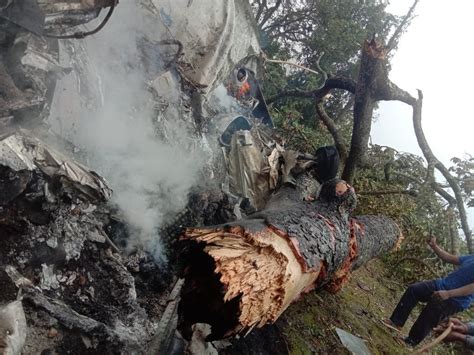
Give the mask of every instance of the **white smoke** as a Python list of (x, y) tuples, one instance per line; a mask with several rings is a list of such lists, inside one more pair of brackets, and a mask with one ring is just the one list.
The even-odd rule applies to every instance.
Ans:
[[(76, 70), (76, 80), (80, 88), (87, 86), (81, 81), (92, 80), (99, 89), (95, 96), (99, 104), (84, 103), (77, 117), (69, 118), (72, 124), (61, 123), (62, 135), (66, 136), (85, 151), (89, 165), (108, 180), (114, 192), (113, 201), (117, 203), (131, 228), (135, 242), (142, 245), (147, 250), (161, 256), (161, 248), (157, 232), (165, 217), (184, 208), (188, 193), (197, 180), (197, 176), (205, 160), (195, 140), (185, 131), (182, 117), (165, 118), (169, 129), (174, 133), (171, 141), (164, 142), (158, 138), (156, 102), (147, 86), (151, 80), (149, 68), (143, 64), (141, 46), (144, 42), (144, 35), (158, 35), (154, 31), (154, 19), (134, 1), (122, 1), (103, 30), (85, 42), (91, 75), (87, 78)], [(85, 63), (72, 53), (71, 58), (81, 66)], [(150, 48), (158, 53), (160, 47)], [(59, 120), (66, 120), (63, 112)], [(80, 99), (85, 102), (83, 94)]]

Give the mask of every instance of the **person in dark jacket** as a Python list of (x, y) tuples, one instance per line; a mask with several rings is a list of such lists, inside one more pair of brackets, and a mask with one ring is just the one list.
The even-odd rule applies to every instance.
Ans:
[(412, 284), (406, 290), (392, 314), (388, 322), (392, 326), (401, 329), (404, 325), (409, 315), (418, 302), (428, 302), (425, 306), (410, 330), (409, 334), (405, 341), (409, 346), (415, 346), (421, 342), (431, 331), (435, 327), (441, 322), (451, 316), (468, 308), (474, 299), (474, 255), (456, 256), (445, 251), (437, 245), (435, 237), (431, 237), (428, 243), (437, 256), (445, 262), (455, 265), (460, 265), (457, 269), (441, 279), (420, 282)]

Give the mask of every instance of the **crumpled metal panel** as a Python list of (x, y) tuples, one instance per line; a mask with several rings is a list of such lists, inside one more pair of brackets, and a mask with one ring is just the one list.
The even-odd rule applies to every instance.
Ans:
[(265, 130), (258, 126), (254, 126), (251, 130), (241, 130), (233, 133), (231, 138), (230, 151), (226, 156), (229, 179), (229, 186), (230, 192), (240, 197), (248, 198), (253, 208), (259, 210), (263, 208), (271, 193), (281, 185), (286, 184), (296, 185), (306, 198), (313, 186), (302, 186), (303, 173), (309, 170), (314, 163), (311, 155), (305, 155), (293, 150), (286, 150), (270, 137), (266, 137)]
[(229, 156), (229, 179), (230, 191), (250, 200), (253, 207), (257, 209), (263, 208), (270, 193), (268, 179), (268, 174), (264, 174), (263, 171), (267, 165), (264, 160), (264, 157), (259, 146), (254, 140), (250, 131), (236, 131), (232, 137), (231, 144), (231, 150)]
[(39, 6), (36, 0), (16, 0), (11, 3), (4, 9), (0, 9), (0, 17), (9, 21), (21, 27), (25, 28), (34, 33), (40, 34), (43, 30), (44, 22), (44, 15)]
[(107, 185), (106, 181), (96, 173), (77, 163), (48, 147), (37, 139), (26, 135), (22, 132), (18, 132), (0, 140), (0, 165), (6, 166), (15, 171), (27, 170), (31, 171), (36, 169), (40, 170), (51, 178), (60, 178), (64, 188), (70, 188), (78, 190), (88, 197), (92, 201), (106, 201), (111, 197), (112, 191)]
[(248, 57), (258, 55), (261, 51), (259, 46), (256, 25), (248, 2), (244, 0), (202, 0), (198, 1), (182, 0), (151, 0), (159, 13), (159, 22), (163, 28), (163, 33), (170, 33), (174, 39), (182, 43), (186, 61), (192, 64), (189, 68), (185, 68), (184, 73), (188, 78), (202, 86), (204, 91), (209, 92), (225, 79), (239, 62)]
[(45, 26), (56, 30), (60, 29), (63, 31), (68, 28), (89, 22), (98, 16), (101, 8), (108, 7), (113, 4), (113, 0), (71, 0), (67, 1), (57, 0), (16, 0), (11, 2), (2, 9), (0, 9), (0, 17), (9, 21), (37, 35), (42, 35), (44, 31)]

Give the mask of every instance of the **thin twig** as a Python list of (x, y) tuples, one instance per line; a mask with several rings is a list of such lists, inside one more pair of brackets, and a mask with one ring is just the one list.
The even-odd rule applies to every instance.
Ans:
[(401, 34), (412, 19), (412, 15), (416, 7), (419, 0), (415, 0), (414, 2), (404, 17), (402, 21), (397, 28), (394, 33), (389, 40), (387, 46), (387, 53), (396, 47), (399, 38)]
[(414, 257), (405, 257), (401, 259), (392, 267), (392, 271), (390, 275), (388, 276), (390, 277), (394, 274), (395, 270), (397, 270), (399, 265), (403, 262), (405, 261), (409, 261), (414, 262), (420, 264), (426, 268), (432, 275), (438, 278), (440, 276), (434, 272), (428, 264), (427, 264), (422, 260), (418, 258)]
[(275, 63), (277, 64), (290, 65), (312, 73), (317, 75), (321, 75), (321, 73), (306, 67), (299, 64), (288, 61), (272, 59), (269, 59), (266, 55), (262, 53), (262, 57), (265, 62)]
[(448, 327), (444, 330), (445, 331), (441, 334), (431, 342), (425, 345), (419, 349), (413, 352), (413, 354), (421, 354), (428, 351), (429, 350), (438, 344), (446, 338), (451, 332), (453, 327), (453, 324), (450, 320)]

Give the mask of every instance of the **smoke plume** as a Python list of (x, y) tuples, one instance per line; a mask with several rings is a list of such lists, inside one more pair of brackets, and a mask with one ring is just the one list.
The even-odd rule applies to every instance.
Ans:
[[(161, 247), (157, 232), (165, 217), (182, 209), (186, 204), (188, 192), (196, 182), (196, 177), (205, 160), (199, 146), (185, 128), (184, 118), (179, 116), (179, 110), (174, 111), (174, 117), (164, 117), (168, 129), (174, 133), (167, 142), (159, 138), (160, 125), (156, 123), (157, 119), (156, 101), (149, 89), (149, 84), (160, 69), (152, 66), (159, 64), (149, 54), (155, 52), (158, 59), (160, 47), (147, 47), (148, 57), (146, 66), (144, 60), (143, 43), (151, 43), (144, 35), (158, 36), (154, 29), (154, 20), (136, 1), (122, 1), (106, 27), (95, 36), (87, 39), (85, 43), (87, 56), (81, 59), (77, 49), (71, 53), (76, 69), (84, 65), (87, 59), (88, 72), (75, 70), (82, 106), (72, 124), (61, 123), (61, 133), (84, 151), (89, 165), (108, 180), (114, 192), (113, 202), (118, 205), (130, 227), (132, 235), (132, 246), (138, 243), (161, 259)], [(85, 99), (91, 94), (83, 92), (95, 86), (97, 90), (90, 103)], [(94, 84), (85, 84), (86, 79)]]

